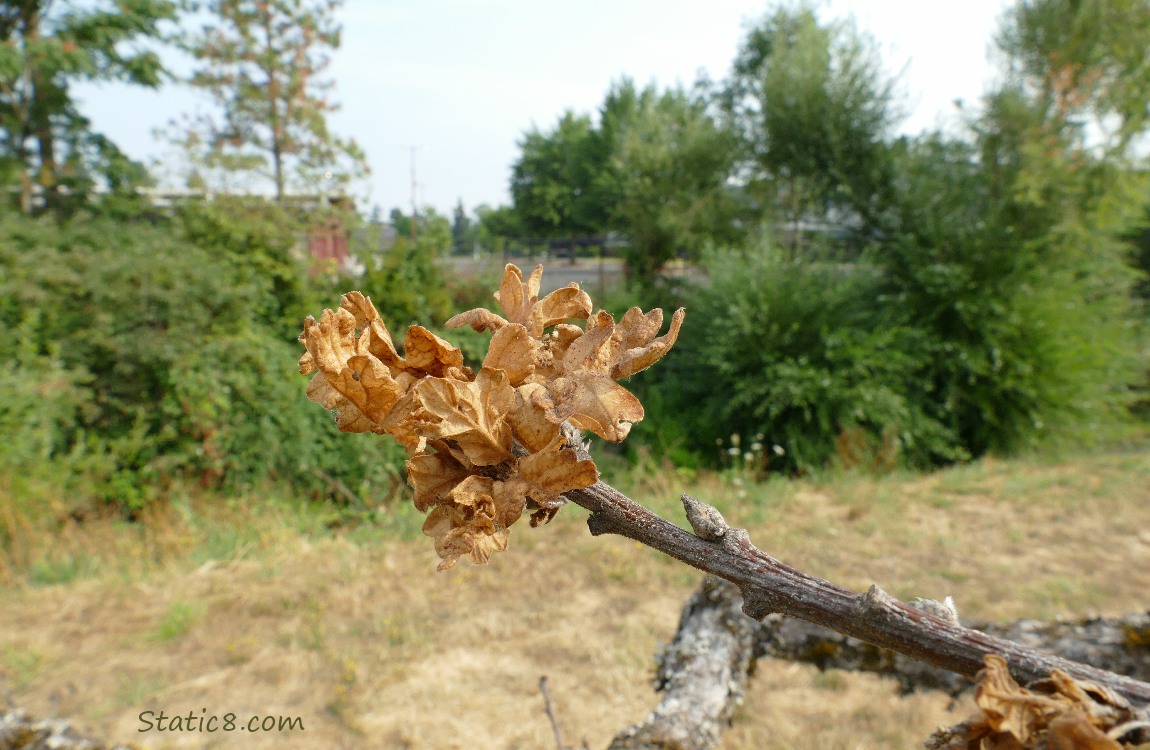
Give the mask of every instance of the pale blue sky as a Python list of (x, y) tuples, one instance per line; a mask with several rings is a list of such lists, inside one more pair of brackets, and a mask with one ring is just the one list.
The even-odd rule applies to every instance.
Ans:
[[(408, 209), (411, 201), (410, 146), (417, 146), (418, 201), (446, 213), (461, 199), (470, 212), (479, 203), (509, 203), (508, 179), (521, 135), (534, 125), (548, 129), (566, 108), (594, 113), (612, 82), (626, 74), (640, 84), (691, 85), (700, 70), (716, 81), (726, 76), (748, 23), (760, 19), (777, 4), (760, 0), (413, 0), (348, 0), (339, 17), (344, 26), (343, 44), (330, 70), (342, 109), (330, 119), (334, 131), (357, 139), (366, 151), (373, 172), (361, 189), (370, 204)], [(819, 6), (826, 19), (853, 16), (859, 28), (876, 37), (887, 70), (902, 72), (901, 85), (909, 115), (901, 130), (913, 134), (953, 116), (955, 98), (974, 103), (992, 80), (991, 38), (1008, 3), (1002, 0), (824, 0)], [(164, 147), (153, 139), (151, 130), (198, 106), (196, 96), (173, 85), (155, 93), (108, 85), (81, 89), (82, 111), (132, 156), (146, 161), (163, 157)]]

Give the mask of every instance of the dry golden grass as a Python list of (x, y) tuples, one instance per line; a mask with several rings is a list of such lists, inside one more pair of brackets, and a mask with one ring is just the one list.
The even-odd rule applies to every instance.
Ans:
[[(0, 669), (19, 702), (37, 714), (71, 716), (97, 734), (158, 748), (554, 748), (537, 683), (545, 673), (567, 743), (603, 747), (617, 730), (642, 718), (658, 700), (649, 687), (656, 647), (672, 636), (682, 604), (699, 575), (626, 539), (589, 537), (581, 509), (569, 508), (547, 529), (515, 529), (510, 549), (484, 569), (465, 565), (437, 574), (431, 544), (414, 536), (420, 520), (407, 510), (383, 520), (381, 527), (328, 531), (321, 513), (290, 504), (243, 498), (229, 505), (186, 499), (134, 526), (101, 521), (40, 524), (14, 517), (0, 523), (37, 530), (3, 554), (8, 581), (0, 592)], [(962, 615), (990, 619), (1115, 614), (1145, 609), (1150, 579), (1150, 460), (1144, 452), (1087, 456), (1059, 463), (986, 461), (928, 476), (844, 477), (737, 487), (728, 477), (702, 476), (687, 489), (721, 508), (733, 524), (747, 526), (759, 546), (793, 565), (859, 590), (875, 582), (899, 597), (954, 595)], [(723, 748), (847, 748), (914, 747), (938, 724), (954, 722), (968, 711), (937, 695), (896, 696), (894, 685), (878, 678), (762, 661)], [(302, 717), (305, 730), (263, 733), (139, 733), (141, 711)], [(624, 488), (677, 522), (681, 479), (672, 470), (625, 476)]]

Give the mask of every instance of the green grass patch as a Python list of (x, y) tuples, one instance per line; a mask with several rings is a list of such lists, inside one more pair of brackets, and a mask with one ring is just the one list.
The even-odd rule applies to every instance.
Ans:
[(40, 671), (45, 660), (44, 655), (35, 649), (25, 647), (21, 648), (9, 647), (3, 651), (3, 676), (7, 679), (9, 687), (17, 692), (21, 691), (29, 685)]
[(153, 639), (163, 642), (172, 641), (182, 637), (189, 633), (204, 616), (206, 612), (206, 608), (203, 604), (178, 600), (171, 603), (163, 617), (152, 632)]

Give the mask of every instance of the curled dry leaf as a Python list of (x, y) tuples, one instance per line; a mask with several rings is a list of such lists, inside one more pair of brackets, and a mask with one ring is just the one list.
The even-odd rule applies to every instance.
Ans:
[(503, 463), (512, 459), (512, 438), (510, 426), (506, 418), (515, 405), (515, 396), (504, 371), (483, 368), (475, 381), (463, 381), (450, 378), (426, 378), (416, 385), (417, 408), (411, 416), (416, 434), (429, 439), (449, 440), (463, 452), (471, 463), (477, 466), (489, 466)]
[(498, 291), (494, 295), (507, 317), (503, 318), (488, 310), (479, 308), (455, 316), (446, 322), (448, 327), (470, 326), (477, 331), (498, 330), (510, 323), (524, 326), (535, 339), (541, 338), (546, 328), (569, 319), (585, 319), (591, 314), (592, 304), (590, 297), (575, 284), (556, 290), (539, 301), (539, 295), (543, 266), (537, 265), (525, 283), (520, 268), (508, 263)]
[(1005, 659), (996, 655), (987, 655), (984, 660), (985, 666), (978, 675), (974, 698), (980, 713), (962, 724), (936, 732), (926, 745), (937, 750), (994, 750), (1044, 748), (1052, 750), (1121, 750), (1122, 746), (1106, 732), (1131, 720), (1134, 711), (1125, 699), (1093, 683), (1078, 682), (1057, 669), (1048, 678), (1022, 688), (1011, 676)]
[[(301, 373), (313, 375), (306, 391), (309, 399), (334, 412), (341, 431), (390, 434), (408, 451), (407, 471), (417, 509), (428, 514), (422, 530), (434, 539), (442, 570), (451, 567), (462, 557), (484, 564), (492, 552), (506, 549), (510, 527), (528, 510), (533, 524), (549, 521), (564, 503), (563, 493), (593, 484), (599, 476), (592, 460), (578, 458), (563, 430), (564, 423), (614, 441), (622, 440), (644, 413), (640, 401), (616, 381), (651, 366), (673, 346), (683, 321), (683, 309), (674, 313), (668, 332), (662, 336), (663, 311), (630, 309), (617, 324), (605, 310), (592, 315), (592, 300), (575, 283), (539, 298), (543, 266), (538, 266), (525, 281), (519, 267), (508, 264), (495, 297), (505, 317), (480, 307), (451, 318), (446, 325), (493, 332), (489, 350), (478, 373), (465, 366), (462, 352), (421, 325), (408, 327), (402, 356), (372, 302), (358, 291), (345, 294), (338, 309), (324, 311), (318, 321), (308, 317), (299, 340), (307, 347), (299, 363)], [(587, 319), (586, 329), (569, 322)]]

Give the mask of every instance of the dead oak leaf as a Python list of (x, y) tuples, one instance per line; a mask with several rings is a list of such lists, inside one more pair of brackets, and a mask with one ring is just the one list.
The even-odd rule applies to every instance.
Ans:
[(641, 371), (652, 365), (664, 356), (676, 342), (686, 311), (681, 307), (672, 316), (668, 333), (661, 337), (657, 337), (663, 321), (663, 311), (657, 308), (644, 315), (639, 307), (632, 307), (623, 317), (612, 336), (611, 378), (620, 379)]
[(436, 569), (443, 571), (453, 567), (461, 556), (467, 556), (474, 564), (486, 564), (492, 552), (506, 550), (509, 534), (509, 528), (495, 529), (486, 515), (490, 510), (488, 503), (476, 507), (453, 505), (440, 505), (433, 509), (423, 524), (423, 533), (434, 538), (435, 549), (441, 560)]
[(549, 416), (556, 424), (569, 420), (577, 428), (591, 431), (609, 441), (620, 442), (628, 435), (632, 424), (642, 420), (644, 416), (644, 409), (639, 399), (608, 376), (588, 370), (583, 370), (551, 381), (546, 387), (555, 405)]
[(459, 557), (466, 555), (474, 564), (486, 564), (492, 552), (505, 550), (509, 536), (509, 528), (521, 515), (525, 505), (524, 496), (505, 483), (477, 475), (469, 475), (451, 490), (444, 502), (434, 507), (425, 522), (423, 528), (424, 533), (435, 538), (436, 551), (442, 559), (438, 569), (444, 570), (454, 566)]
[[(348, 357), (352, 353), (370, 355), (387, 367), (394, 377), (405, 371), (416, 377), (428, 375), (441, 377), (458, 370), (457, 376), (470, 375), (463, 371), (463, 356), (460, 350), (421, 326), (410, 326), (405, 336), (403, 357), (398, 353), (390, 334), (370, 299), (356, 290), (342, 296), (340, 306), (337, 311), (325, 310), (321, 318), (331, 318)], [(310, 349), (300, 360), (300, 370), (305, 374), (316, 369), (315, 352)], [(305, 320), (305, 329), (299, 340), (307, 346), (309, 333), (309, 323)]]
[(586, 332), (566, 342), (561, 361), (530, 379), (545, 386), (555, 405), (550, 417), (560, 422), (567, 420), (580, 429), (587, 429), (608, 440), (618, 442), (626, 437), (632, 424), (643, 419), (644, 411), (638, 399), (615, 380), (645, 369), (664, 355), (675, 343), (684, 315), (682, 308), (673, 315), (670, 331), (662, 337), (656, 337), (662, 325), (662, 311), (657, 309), (644, 315), (638, 307), (630, 309), (617, 325), (608, 311), (600, 311), (589, 319)]
[(637, 307), (632, 307), (617, 324), (608, 312), (600, 311), (590, 318), (586, 332), (566, 346), (562, 360), (562, 370), (566, 374), (575, 370), (588, 369), (607, 374), (615, 380), (622, 379), (649, 367), (665, 355), (675, 343), (686, 312), (681, 308), (673, 314), (668, 333), (661, 337), (657, 336), (663, 322), (663, 311), (657, 308), (645, 314)]
[(525, 383), (516, 389), (516, 405), (508, 417), (515, 438), (530, 454), (544, 449), (561, 433), (560, 424), (563, 421), (555, 416), (555, 404), (545, 387), (537, 383)]
[(994, 732), (1007, 733), (1025, 746), (1037, 732), (1045, 728), (1050, 716), (1065, 710), (1069, 704), (1050, 696), (1036, 694), (1018, 685), (1009, 672), (1006, 660), (999, 655), (987, 655), (984, 659), (985, 667), (979, 674), (973, 700), (984, 715), (986, 725)]
[(404, 347), (404, 369), (426, 374), (435, 377), (454, 377), (460, 379), (470, 378), (471, 372), (463, 367), (463, 354), (460, 350), (422, 326), (411, 325), (406, 333)]
[(306, 392), (307, 397), (312, 401), (335, 413), (337, 427), (341, 432), (356, 433), (370, 432), (381, 433), (387, 432), (381, 425), (369, 419), (344, 396), (331, 386), (323, 373), (316, 373), (309, 382)]
[(370, 299), (357, 290), (345, 294), (341, 297), (340, 308), (351, 314), (355, 321), (356, 327), (361, 330), (362, 348), (377, 358), (395, 372), (406, 369), (404, 361), (397, 351), (389, 331)]
[(405, 388), (393, 378), (391, 372), (384, 363), (366, 351), (365, 340), (355, 338), (355, 320), (351, 313), (341, 309), (337, 311), (325, 310), (319, 321), (307, 318), (302, 338), (311, 357), (306, 363), (301, 360), (301, 367), (314, 367), (318, 372), (309, 388), (309, 397), (330, 408), (339, 409), (343, 406), (322, 384), (315, 383), (315, 378), (322, 377), (330, 387), (358, 410), (366, 419), (377, 423), (383, 420), (391, 409), (404, 394)]
[(1071, 710), (1056, 717), (1050, 722), (1047, 737), (1047, 744), (1051, 750), (1122, 750), (1122, 745), (1095, 726), (1083, 710)]
[(550, 517), (563, 503), (561, 493), (593, 484), (598, 478), (594, 463), (586, 459), (582, 460), (558, 437), (543, 450), (521, 458), (511, 466), (510, 475), (504, 480), (470, 473), (456, 458), (446, 453), (430, 453), (419, 455), (408, 462), (409, 480), (416, 490), (416, 509), (430, 512), (423, 526), (424, 533), (435, 538), (435, 547), (442, 560), (439, 567), (442, 571), (453, 566), (461, 556), (466, 556), (478, 565), (486, 563), (491, 553), (506, 548), (509, 530), (528, 506)]
[(561, 323), (557, 325), (541, 339), (534, 373), (527, 379), (537, 383), (542, 383), (560, 376), (562, 372), (562, 362), (570, 346), (584, 335), (583, 329), (574, 325)]
[[(300, 372), (317, 373), (308, 387), (309, 398), (336, 412), (341, 430), (387, 432), (408, 450), (408, 480), (414, 490), (416, 509), (427, 513), (423, 531), (434, 538), (441, 570), (452, 567), (462, 556), (482, 565), (493, 552), (506, 549), (510, 527), (530, 508), (533, 525), (550, 519), (566, 500), (561, 495), (599, 480), (594, 463), (569, 447), (564, 436), (570, 427), (592, 431), (609, 440), (623, 440), (633, 423), (643, 418), (642, 404), (615, 380), (642, 370), (662, 357), (676, 341), (684, 311), (674, 314), (668, 334), (660, 336), (663, 312), (630, 309), (617, 324), (607, 311), (591, 315), (591, 299), (574, 284), (539, 298), (542, 265), (525, 280), (519, 268), (508, 264), (495, 297), (506, 318), (482, 307), (453, 317), (447, 325), (493, 331), (490, 347), (478, 376), (463, 365), (463, 353), (425, 328), (412, 325), (405, 336), (402, 357), (371, 301), (359, 292), (345, 294), (337, 310), (325, 310), (319, 321), (308, 319), (300, 339), (308, 349), (300, 360)], [(587, 319), (586, 329), (564, 322), (573, 319)]]
[(468, 326), (479, 333), (487, 330), (497, 331), (508, 324), (507, 320), (485, 308), (477, 308), (458, 314), (448, 319), (444, 325), (450, 328), (460, 328)]
[(447, 327), (470, 326), (477, 331), (499, 330), (509, 323), (523, 325), (534, 339), (540, 339), (546, 328), (569, 319), (585, 319), (591, 314), (592, 304), (590, 297), (575, 284), (555, 290), (540, 300), (539, 295), (543, 265), (537, 265), (525, 283), (521, 270), (513, 264), (506, 264), (499, 290), (494, 295), (507, 318), (502, 317), (486, 309), (478, 308), (455, 316), (447, 321)]
[(494, 332), (490, 340), (488, 352), (483, 362), (483, 368), (498, 369), (505, 372), (512, 386), (519, 386), (534, 372), (540, 357), (540, 345), (538, 340), (532, 337), (525, 327), (519, 324), (508, 324)]
[(451, 493), (457, 485), (470, 475), (469, 469), (447, 453), (434, 453), (427, 452), (416, 455), (406, 462), (408, 481), (414, 491), (414, 506), (422, 513), (435, 506), (448, 502)]
[(566, 443), (562, 435), (558, 435), (544, 448), (519, 459), (516, 477), (526, 485), (522, 492), (534, 502), (534, 507), (546, 508), (561, 505), (559, 496), (566, 492), (587, 487), (598, 481), (598, 472), (593, 461), (589, 459), (581, 459)]
[(410, 416), (410, 424), (414, 433), (428, 439), (451, 440), (475, 466), (488, 466), (502, 463), (512, 458), (512, 431), (505, 418), (515, 407), (515, 394), (502, 370), (494, 370), (483, 368), (474, 381), (430, 377), (419, 380), (415, 387), (417, 407)]
[(1118, 750), (1122, 745), (1102, 731), (1130, 717), (1129, 704), (1123, 698), (1094, 684), (1074, 680), (1059, 670), (1054, 670), (1049, 677), (1022, 688), (1011, 676), (1005, 659), (997, 655), (985, 655), (985, 668), (978, 673), (974, 701), (982, 713), (948, 730), (937, 731), (926, 746), (943, 750), (1019, 750), (1040, 746), (1054, 750)]

